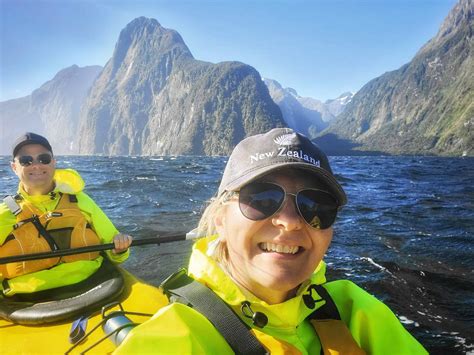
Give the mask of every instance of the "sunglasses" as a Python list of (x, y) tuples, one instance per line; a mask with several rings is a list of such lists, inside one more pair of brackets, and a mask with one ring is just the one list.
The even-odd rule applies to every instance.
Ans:
[(23, 156), (18, 157), (18, 161), (20, 165), (24, 167), (32, 165), (35, 160), (39, 163), (45, 165), (46, 165), (50, 164), (52, 160), (52, 156), (47, 153), (43, 153), (45, 154), (40, 154), (35, 158), (29, 155)]
[(256, 182), (245, 186), (235, 193), (239, 195), (239, 207), (241, 212), (246, 218), (256, 221), (263, 220), (276, 214), (282, 207), (287, 195), (291, 195), (295, 197), (297, 209), (300, 215), (309, 226), (316, 229), (328, 229), (334, 222), (337, 215), (339, 205), (335, 197), (328, 192), (316, 189), (303, 189), (294, 194), (286, 192), (283, 187), (273, 183), (261, 182)]

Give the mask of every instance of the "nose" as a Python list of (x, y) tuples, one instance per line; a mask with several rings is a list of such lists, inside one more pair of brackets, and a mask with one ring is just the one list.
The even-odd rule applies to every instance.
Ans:
[(303, 221), (297, 209), (295, 197), (291, 195), (287, 195), (285, 200), (280, 210), (272, 217), (272, 221), (275, 226), (283, 229), (288, 231), (293, 230), (297, 230), (301, 229), (304, 222)]
[(38, 166), (42, 165), (37, 159), (33, 159), (32, 163), (31, 163), (30, 167), (40, 167)]

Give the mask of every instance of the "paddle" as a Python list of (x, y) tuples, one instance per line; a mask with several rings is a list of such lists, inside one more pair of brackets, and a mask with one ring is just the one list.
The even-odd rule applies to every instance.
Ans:
[[(0, 264), (6, 264), (8, 263), (25, 261), (42, 259), (65, 256), (97, 251), (110, 250), (114, 249), (114, 243), (108, 243), (104, 244), (96, 245), (70, 249), (65, 249), (54, 251), (30, 254), (9, 256), (0, 258)], [(134, 239), (131, 244), (131, 247), (136, 246), (154, 244), (158, 244), (195, 239), (198, 235), (193, 231), (186, 234), (181, 234), (165, 236), (158, 236), (150, 238)]]

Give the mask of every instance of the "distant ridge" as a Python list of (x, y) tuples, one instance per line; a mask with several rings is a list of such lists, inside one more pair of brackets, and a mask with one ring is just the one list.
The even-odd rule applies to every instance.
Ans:
[(324, 141), (328, 150), (336, 147), (339, 139), (350, 143), (357, 150), (382, 152), (396, 154), (474, 155), (474, 100), (473, 17), (473, 0), (460, 0), (451, 11), (442, 25), (437, 35), (421, 48), (411, 62), (394, 71), (386, 73), (365, 85), (353, 98), (345, 110), (317, 140)]
[(54, 78), (44, 84), (30, 95), (21, 98), (0, 102), (0, 155), (11, 155), (11, 145), (17, 136), (27, 131), (31, 131), (46, 135), (54, 148), (55, 154), (78, 154), (78, 137), (77, 132), (81, 106), (93, 82), (103, 68), (99, 66), (80, 67), (74, 65), (58, 72)]
[(265, 83), (273, 100), (278, 104), (282, 112), (285, 123), (290, 127), (312, 138), (316, 136), (329, 125), (330, 121), (334, 120), (336, 116), (342, 112), (347, 104), (351, 101), (353, 94), (349, 92), (341, 95), (337, 98), (333, 100), (328, 100), (324, 103), (314, 98), (308, 97), (301, 97), (294, 88), (283, 88), (281, 84), (277, 81), (272, 79), (264, 78)]

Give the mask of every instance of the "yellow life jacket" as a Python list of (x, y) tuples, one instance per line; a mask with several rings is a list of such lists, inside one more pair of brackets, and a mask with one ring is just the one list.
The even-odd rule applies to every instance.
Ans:
[[(16, 216), (16, 223), (12, 232), (0, 247), (0, 257), (46, 252), (62, 249), (76, 248), (101, 244), (101, 241), (97, 234), (93, 231), (86, 218), (78, 207), (76, 195), (71, 194), (61, 194), (56, 210), (43, 213), (31, 203), (24, 200), (18, 195), (14, 198), (10, 197), (10, 208)], [(62, 262), (71, 262), (81, 260), (93, 260), (99, 256), (98, 251), (74, 255), (29, 261), (14, 262), (0, 265), (0, 273), (4, 279), (8, 279), (45, 269), (50, 268)], [(17, 210), (11, 209), (12, 200), (17, 203)]]
[[(196, 240), (190, 259), (188, 276), (210, 289), (211, 295), (195, 293), (210, 311), (206, 312), (180, 290), (184, 286), (173, 277), (165, 281), (161, 286), (173, 302), (162, 308), (149, 320), (133, 328), (113, 354), (148, 353), (168, 354), (173, 353), (226, 354), (238, 353), (251, 354), (269, 353), (274, 354), (359, 354), (365, 353), (375, 355), (396, 354), (428, 354), (421, 344), (408, 333), (393, 312), (384, 304), (348, 280), (327, 281), (325, 277), (325, 263), (321, 261), (311, 276), (299, 286), (294, 297), (277, 304), (269, 304), (239, 287), (231, 277), (213, 258), (213, 243), (219, 237), (215, 235)], [(263, 351), (234, 348), (219, 327), (221, 322), (235, 339), (234, 345), (257, 343)], [(207, 302), (213, 294), (225, 305), (219, 308), (212, 302)], [(244, 333), (252, 333), (249, 341)], [(225, 308), (232, 312), (227, 318)], [(329, 303), (335, 307), (326, 308)], [(242, 332), (236, 330), (243, 327)]]
[[(213, 291), (204, 285), (188, 276), (185, 269), (181, 269), (162, 283), (161, 287), (169, 297), (172, 302), (179, 302), (189, 305), (202, 314), (215, 326), (236, 354), (286, 354), (301, 354), (301, 351), (289, 343), (268, 335), (257, 328), (266, 326), (266, 316), (262, 313), (253, 313), (249, 305), (244, 315), (252, 319), (255, 326), (249, 329), (223, 300), (218, 297)], [(309, 308), (315, 308), (317, 303), (324, 303), (307, 317), (319, 338), (321, 343), (321, 347), (323, 355), (365, 355), (366, 353), (356, 342), (347, 326), (342, 320), (335, 304), (328, 292), (320, 285), (311, 285), (307, 295), (304, 295), (305, 302)], [(313, 294), (317, 294), (319, 298), (313, 300)], [(260, 344), (254, 342), (256, 338)]]
[[(348, 328), (343, 321), (335, 320), (310, 320), (321, 342), (321, 346), (322, 354), (327, 355), (364, 355), (367, 353), (361, 349), (354, 339)], [(302, 352), (293, 345), (289, 343), (271, 336), (257, 329), (253, 328), (251, 332), (271, 355), (300, 355)]]

